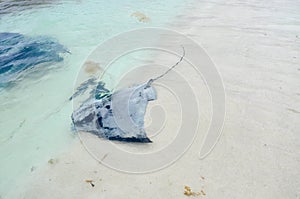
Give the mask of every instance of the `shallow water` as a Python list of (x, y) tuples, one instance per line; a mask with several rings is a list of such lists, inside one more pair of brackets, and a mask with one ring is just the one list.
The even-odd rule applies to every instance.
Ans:
[[(131, 29), (152, 26), (165, 27), (183, 7), (184, 3), (178, 0), (155, 1), (110, 1), (99, 1), (93, 0), (85, 1), (68, 1), (36, 1), (0, 1), (0, 32), (20, 33), (30, 37), (39, 36), (45, 36), (57, 39), (59, 43), (67, 48), (72, 53), (63, 55), (64, 61), (57, 63), (52, 63), (50, 67), (45, 68), (40, 66), (33, 67), (12, 87), (2, 89), (0, 93), (0, 162), (1, 166), (0, 175), (0, 199), (17, 186), (21, 186), (21, 182), (29, 175), (74, 141), (74, 136), (70, 129), (72, 106), (68, 99), (73, 93), (76, 76), (82, 64), (90, 53), (98, 44), (115, 35)], [(135, 12), (140, 12), (149, 17), (151, 21), (139, 21), (130, 15)]]

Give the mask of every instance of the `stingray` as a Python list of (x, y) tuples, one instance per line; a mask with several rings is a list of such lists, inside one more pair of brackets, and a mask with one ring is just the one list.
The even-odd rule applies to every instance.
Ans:
[(28, 36), (18, 33), (0, 32), (0, 88), (9, 86), (22, 79), (22, 75), (26, 74), (31, 70), (36, 67), (40, 65), (44, 67), (50, 68), (54, 63), (62, 62), (64, 58), (63, 59), (62, 53), (71, 53), (55, 39), (50, 37), (44, 36)]
[[(146, 143), (153, 142), (148, 138), (144, 128), (144, 117), (148, 103), (149, 102), (157, 99), (156, 91), (152, 84), (155, 81), (163, 77), (183, 60), (185, 53), (183, 46), (183, 54), (179, 61), (174, 65), (162, 74), (155, 78), (151, 79), (147, 82), (139, 85), (126, 88), (113, 92), (108, 90), (103, 82), (98, 82), (97, 87), (90, 92), (90, 97), (86, 100), (75, 110), (71, 116), (75, 130), (77, 131), (93, 133), (99, 137), (111, 140), (130, 142), (139, 142)], [(85, 92), (88, 83), (96, 84), (94, 78), (93, 80), (87, 81), (80, 85), (75, 94), (70, 99), (70, 100), (79, 95)]]

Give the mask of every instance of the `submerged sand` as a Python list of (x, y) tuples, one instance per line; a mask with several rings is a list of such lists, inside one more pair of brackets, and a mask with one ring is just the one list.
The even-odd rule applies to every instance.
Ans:
[[(199, 130), (199, 134), (191, 147), (180, 159), (170, 166), (159, 171), (146, 174), (130, 174), (119, 172), (102, 165), (89, 154), (77, 139), (70, 149), (59, 155), (46, 164), (45, 168), (36, 169), (32, 174), (25, 187), (16, 187), (16, 192), (11, 194), (11, 198), (165, 198), (184, 198), (189, 196), (184, 195), (184, 186), (189, 186), (194, 192), (202, 192), (194, 197), (214, 198), (300, 198), (300, 174), (300, 137), (299, 133), (300, 105), (299, 77), (300, 69), (299, 63), (300, 41), (300, 16), (299, 12), (300, 4), (294, 1), (258, 2), (243, 2), (235, 1), (215, 1), (195, 2), (187, 5), (186, 12), (177, 16), (176, 20), (168, 27), (183, 33), (202, 45), (206, 50), (220, 71), (224, 82), (226, 94), (226, 116), (222, 135), (213, 151), (202, 161), (198, 157), (201, 144), (205, 135), (200, 133), (208, 129), (210, 113), (208, 107), (203, 107), (203, 116)], [(191, 78), (191, 82), (198, 83), (199, 95), (205, 103), (208, 99), (209, 94), (199, 80)], [(158, 96), (163, 102), (168, 100), (168, 96), (158, 89)], [(180, 86), (180, 82), (176, 82), (175, 76), (169, 75), (167, 81), (172, 81), (175, 85)], [(167, 125), (177, 125), (176, 118)], [(171, 129), (165, 135), (172, 135)], [(167, 142), (168, 136), (162, 139)]]

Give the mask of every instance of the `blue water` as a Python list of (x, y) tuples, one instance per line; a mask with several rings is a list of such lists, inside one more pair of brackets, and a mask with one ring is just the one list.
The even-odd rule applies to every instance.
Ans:
[[(0, 180), (0, 197), (5, 198), (11, 192), (21, 187), (27, 176), (47, 163), (49, 159), (54, 157), (69, 146), (75, 138), (70, 129), (72, 108), (69, 98), (73, 93), (73, 87), (78, 71), (91, 51), (99, 44), (115, 35), (132, 29), (152, 26), (165, 28), (184, 7), (185, 1), (171, 0), (135, 1), (131, 0), (117, 1), (92, 0), (82, 1), (78, 0), (70, 1), (43, 1), (44, 3), (37, 1), (11, 1), (0, 1), (0, 32), (15, 33), (15, 35), (0, 35), (0, 39), (9, 36), (18, 37), (15, 42), (22, 41), (16, 46), (11, 45), (16, 51), (10, 51), (10, 49), (0, 49), (0, 81), (3, 87), (10, 86), (6, 83), (15, 82), (9, 89), (3, 89), (0, 93)], [(137, 11), (143, 13), (151, 19), (142, 23), (130, 15)], [(16, 50), (23, 55), (17, 62)], [(5, 42), (14, 42), (13, 38)]]

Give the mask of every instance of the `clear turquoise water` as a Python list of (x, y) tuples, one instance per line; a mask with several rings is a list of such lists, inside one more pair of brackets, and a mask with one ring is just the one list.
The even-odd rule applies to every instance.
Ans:
[[(31, 36), (42, 35), (54, 37), (73, 54), (64, 55), (64, 61), (54, 65), (49, 70), (35, 69), (13, 88), (0, 91), (0, 166), (0, 198), (5, 196), (8, 192), (13, 191), (15, 187), (20, 186), (22, 182), (33, 170), (41, 168), (51, 158), (68, 147), (76, 139), (70, 129), (72, 106), (67, 100), (72, 95), (74, 82), (77, 74), (82, 64), (90, 53), (98, 44), (115, 35), (131, 29), (151, 26), (164, 27), (173, 20), (175, 15), (184, 8), (184, 1), (174, 0), (132, 1), (134, 0), (117, 1), (91, 0), (87, 1), (76, 0), (72, 1), (60, 1), (40, 6), (31, 5), (30, 7), (16, 6), (10, 9), (8, 15), (2, 7), (0, 14), (0, 32), (15, 32)], [(148, 23), (142, 23), (130, 15), (137, 11), (144, 13), (152, 20)]]

